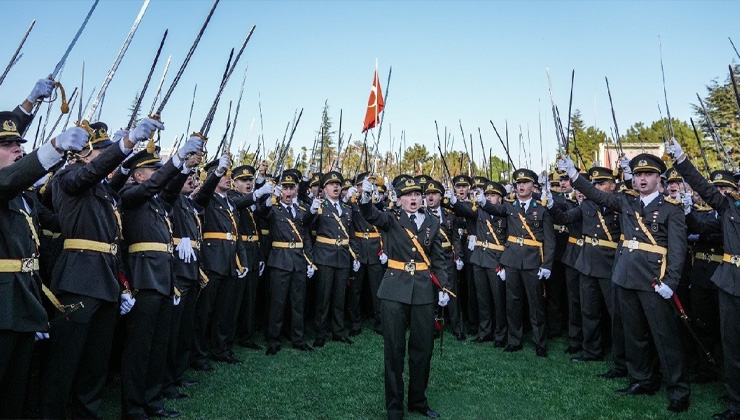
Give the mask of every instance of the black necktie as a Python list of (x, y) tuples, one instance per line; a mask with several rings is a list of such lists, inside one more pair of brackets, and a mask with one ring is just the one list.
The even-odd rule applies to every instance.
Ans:
[(640, 209), (643, 210), (644, 210), (645, 205), (644, 201), (640, 200)]
[(526, 207), (525, 203), (521, 202), (523, 203), (519, 203), (521, 204), (521, 208), (523, 212), (526, 212)]
[(418, 225), (416, 223), (416, 218), (417, 218), (416, 214), (411, 214), (409, 217), (412, 222), (417, 229), (418, 229)]

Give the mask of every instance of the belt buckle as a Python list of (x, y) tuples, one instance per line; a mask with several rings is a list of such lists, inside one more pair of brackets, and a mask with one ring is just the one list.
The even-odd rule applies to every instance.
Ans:
[(583, 238), (578, 238), (576, 242), (577, 246), (578, 246), (582, 247), (584, 244), (585, 243)]
[(363, 232), (363, 239), (368, 240), (369, 238), (369, 233), (365, 232), (364, 234)]
[(21, 259), (21, 272), (24, 273), (30, 273), (34, 271), (34, 259), (32, 258), (25, 258)]
[(234, 240), (233, 234), (231, 232), (227, 232), (229, 233), (226, 233), (226, 240), (232, 241), (233, 240)]
[(482, 246), (484, 249), (488, 249), (489, 245), (489, 242), (488, 241), (484, 241), (482, 244)]
[(409, 262), (407, 262), (405, 263), (404, 270), (413, 276), (415, 274), (416, 268), (416, 264), (413, 260)]
[(289, 244), (289, 249), (295, 249), (296, 247), (296, 243), (294, 241), (290, 241)]
[(335, 242), (336, 246), (339, 247), (343, 245), (341, 239), (336, 239)]
[(116, 255), (118, 252), (118, 245), (114, 243), (110, 245), (110, 253), (114, 255)]
[(592, 238), (591, 239), (590, 237), (592, 246), (598, 246), (599, 244), (599, 239), (595, 237)]
[(639, 249), (639, 242), (635, 240), (631, 240), (627, 241), (629, 252), (631, 252), (634, 250)]
[(193, 241), (193, 248), (198, 249), (196, 250), (200, 250), (201, 246), (201, 245), (200, 241)]
[(521, 246), (523, 246), (524, 240), (525, 239), (521, 237), (517, 237), (516, 239), (516, 243)]
[(558, 225), (557, 230), (557, 231), (561, 233), (564, 232), (565, 228), (565, 226), (563, 225)]
[(736, 267), (740, 268), (740, 256), (738, 255), (733, 255), (730, 259), (730, 263), (734, 264)]
[(174, 247), (173, 243), (168, 243), (167, 246), (167, 251), (169, 254), (173, 254), (174, 248)]

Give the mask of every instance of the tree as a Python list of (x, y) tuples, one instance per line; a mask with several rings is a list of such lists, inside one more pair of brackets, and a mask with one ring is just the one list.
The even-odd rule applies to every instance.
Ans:
[[(135, 95), (135, 97), (130, 106), (128, 109), (129, 113), (129, 120), (134, 113), (134, 110), (139, 99), (140, 94), (141, 93), (137, 91)], [(139, 123), (140, 119), (140, 109), (142, 108), (138, 107), (140, 108), (136, 109), (136, 114), (134, 118), (134, 122), (131, 128), (135, 127)], [(83, 98), (79, 98), (80, 101)]]
[[(706, 110), (714, 124), (716, 130), (731, 157), (732, 166), (736, 166), (740, 155), (740, 112), (730, 78), (728, 73), (722, 84), (715, 77), (707, 87), (707, 96), (703, 98)], [(700, 104), (692, 105), (697, 116), (697, 128), (703, 127), (710, 135), (712, 131), (709, 122), (700, 105)], [(740, 65), (735, 65), (733, 71), (736, 81), (740, 76)], [(709, 148), (718, 149), (712, 140), (708, 142)]]

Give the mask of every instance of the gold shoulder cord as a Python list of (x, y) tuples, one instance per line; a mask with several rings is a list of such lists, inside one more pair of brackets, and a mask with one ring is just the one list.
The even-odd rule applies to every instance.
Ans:
[[(648, 238), (652, 245), (658, 247), (657, 243), (654, 238), (645, 225), (640, 214), (636, 210), (634, 213), (640, 228), (643, 232)], [(660, 276), (658, 280), (661, 281), (665, 275), (666, 270), (667, 266), (667, 248), (665, 248), (666, 252), (662, 259), (660, 270)]]
[[(524, 217), (521, 213), (517, 213), (521, 222), (523, 223), (523, 226), (533, 241), (537, 241), (537, 240), (530, 228)], [(543, 247), (540, 244), (539, 248), (541, 259), (541, 263), (545, 262), (544, 261)]]
[(601, 212), (597, 210), (597, 214), (599, 218), (600, 222), (607, 237), (610, 242), (613, 242), (612, 236), (606, 224), (602, 214)]
[[(348, 231), (347, 231), (338, 215), (332, 212), (331, 214), (337, 222), (340, 228), (346, 237), (349, 242), (350, 238)], [(354, 251), (353, 251), (351, 246), (349, 246), (349, 251), (352, 256), (354, 260), (358, 260), (358, 259)]]
[[(42, 290), (43, 292), (54, 306), (56, 309), (63, 313), (67, 312), (65, 308), (58, 299), (48, 287), (42, 283)], [(40, 245), (39, 237), (31, 216), (25, 211), (21, 209), (20, 211), (24, 217), (32, 234), (35, 243), (37, 248), (37, 254), (38, 252), (38, 248)]]
[(490, 223), (490, 220), (486, 219), (486, 223), (489, 234), (493, 237), (496, 244), (496, 245), (500, 246), (501, 245), (500, 242), (495, 234), (495, 233)]
[[(293, 231), (297, 236), (299, 241), (303, 242), (302, 236), (300, 234), (297, 228), (293, 222), (290, 218), (286, 218)], [(307, 256), (304, 250), (302, 253), (308, 264), (316, 270), (317, 268), (314, 264)]]
[[(238, 228), (232, 212), (227, 207), (227, 211), (230, 217), (231, 223), (237, 237), (238, 237)], [(237, 268), (239, 272), (243, 272), (243, 267), (240, 260), (238, 253), (235, 256)]]

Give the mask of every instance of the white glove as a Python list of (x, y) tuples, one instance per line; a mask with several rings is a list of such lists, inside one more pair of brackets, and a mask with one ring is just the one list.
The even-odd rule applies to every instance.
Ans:
[(248, 272), (249, 271), (247, 267), (244, 267), (242, 271), (236, 270), (238, 278), (240, 279), (245, 278)]
[(256, 200), (263, 196), (267, 194), (268, 195), (273, 193), (274, 188), (272, 184), (268, 182), (265, 183), (265, 184), (254, 192), (254, 196)]
[(181, 301), (181, 297), (176, 295), (173, 295), (173, 305), (175, 306), (179, 305), (180, 301)]
[(442, 307), (446, 307), (449, 302), (450, 299), (449, 294), (443, 291), (439, 291), (438, 294), (438, 305)]
[(513, 186), (511, 184), (507, 184), (506, 183), (505, 188), (507, 194), (511, 194), (513, 190)]
[(379, 256), (379, 260), (381, 263), (382, 264), (386, 264), (388, 260), (388, 256), (383, 251)]
[(225, 174), (231, 163), (231, 160), (228, 154), (223, 154), (219, 159), (218, 165), (215, 171), (217, 176), (222, 176)]
[(316, 214), (318, 211), (322, 202), (322, 200), (321, 200), (317, 198), (313, 199), (310, 209), (311, 214)]
[(455, 261), (457, 271), (461, 271), (462, 270), (464, 266), (464, 262), (459, 258)]
[(689, 194), (684, 193), (682, 199), (684, 210), (685, 215), (687, 215), (691, 212), (693, 204), (693, 199), (691, 195)]
[(55, 145), (57, 149), (68, 151), (79, 151), (84, 148), (89, 138), (89, 133), (82, 128), (74, 126), (55, 137)]
[(143, 118), (135, 128), (129, 132), (129, 140), (133, 143), (137, 143), (144, 140), (148, 140), (156, 129), (164, 130), (164, 125), (159, 121), (149, 118)]
[(688, 242), (690, 242), (694, 243), (698, 242), (700, 235), (698, 234), (692, 234), (688, 235)]
[(476, 200), (478, 204), (483, 205), (486, 203), (486, 198), (484, 193), (482, 189), (478, 188), (480, 189), (477, 189)]
[(133, 307), (136, 301), (136, 299), (131, 296), (131, 293), (122, 293), (121, 295), (120, 314), (123, 315), (127, 314)]
[(363, 193), (366, 193), (371, 194), (373, 191), (373, 185), (369, 180), (365, 179), (364, 179), (361, 186)]
[(38, 341), (46, 339), (50, 338), (49, 337), (49, 333), (47, 332), (36, 332), (34, 341)]
[(546, 205), (548, 209), (551, 209), (553, 207), (554, 203), (552, 193), (550, 189), (546, 189), (544, 195), (544, 197), (546, 201)]
[(347, 192), (343, 199), (344, 202), (347, 203), (351, 200), (352, 197), (356, 194), (358, 190), (354, 187), (350, 187)]
[(564, 172), (572, 179), (576, 177), (578, 173), (573, 162), (569, 157), (566, 156), (558, 160), (557, 164), (558, 168), (561, 172)]
[(670, 299), (673, 295), (673, 290), (668, 286), (664, 283), (659, 284), (661, 285), (655, 284), (654, 286), (654, 290), (658, 293), (665, 299)]
[(506, 280), (506, 273), (504, 268), (501, 268), (498, 272), (497, 274), (503, 282), (504, 281)]
[(360, 262), (358, 260), (354, 260), (353, 263), (353, 270), (354, 272), (358, 272), (360, 268)]
[(282, 193), (282, 186), (278, 185), (279, 186), (274, 187), (273, 194), (274, 195), (279, 199), (281, 197)]
[(265, 268), (265, 263), (264, 261), (260, 261), (259, 264), (259, 276), (262, 276), (263, 273)]
[(37, 81), (27, 99), (29, 102), (33, 103), (40, 99), (47, 98), (51, 96), (53, 91), (55, 87), (55, 82), (49, 78), (44, 78)]
[(198, 136), (191, 136), (183, 146), (181, 146), (177, 152), (178, 157), (182, 160), (185, 160), (187, 156), (191, 154), (191, 153), (195, 153), (202, 149), (203, 145), (203, 139)]
[(474, 251), (476, 243), (476, 236), (474, 235), (470, 235), (468, 238), (468, 248), (470, 251)]
[(666, 147), (666, 153), (674, 158), (678, 161), (683, 159), (684, 153), (680, 145), (676, 139), (672, 137), (668, 143)]
[(188, 237), (182, 237), (176, 248), (179, 258), (186, 263), (197, 261), (197, 257), (196, 256), (193, 248), (191, 239)]
[(630, 159), (625, 156), (622, 156), (619, 160), (619, 165), (622, 170), (623, 173), (627, 174), (627, 173), (631, 174), (631, 169), (629, 163), (630, 163)]
[(124, 129), (122, 129), (115, 132), (111, 139), (113, 143), (114, 142), (117, 142), (121, 140), (127, 135), (130, 133), (130, 130)]
[(309, 168), (309, 172), (312, 174), (315, 174), (317, 172), (318, 168), (316, 164), (311, 164)]
[(312, 266), (308, 265), (307, 268), (307, 278), (312, 278), (315, 272), (315, 270)]
[(541, 281), (543, 278), (548, 280), (551, 274), (551, 270), (547, 269), (541, 266), (538, 272), (538, 277)]
[(452, 190), (449, 190), (445, 192), (445, 198), (448, 199), (450, 204), (452, 205), (456, 204), (457, 200)]

